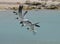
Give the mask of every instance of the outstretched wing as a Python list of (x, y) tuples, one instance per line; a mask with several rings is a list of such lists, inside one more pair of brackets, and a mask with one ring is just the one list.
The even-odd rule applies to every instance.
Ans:
[(20, 13), (21, 12), (22, 14), (23, 5), (19, 5), (18, 12)]
[(23, 18), (22, 13), (23, 5), (19, 5), (18, 12), (20, 18)]
[(35, 24), (36, 27), (40, 27), (40, 25)]
[(23, 14), (23, 18), (27, 13), (29, 11), (24, 11), (26, 12)]
[(38, 23), (34, 23), (34, 24), (36, 27), (40, 27), (38, 24), (41, 22), (36, 22)]

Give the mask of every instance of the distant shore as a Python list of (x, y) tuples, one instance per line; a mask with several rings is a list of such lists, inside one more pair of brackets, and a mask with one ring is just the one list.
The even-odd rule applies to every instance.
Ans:
[[(51, 9), (56, 10), (54, 9), (60, 10), (60, 1), (59, 3), (57, 2), (31, 2), (33, 3), (29, 2), (27, 2), (23, 4), (23, 10), (27, 10), (38, 9), (48, 9), (53, 10)], [(16, 4), (12, 4), (8, 3), (10, 4), (0, 4), (0, 10), (17, 10), (20, 3)]]

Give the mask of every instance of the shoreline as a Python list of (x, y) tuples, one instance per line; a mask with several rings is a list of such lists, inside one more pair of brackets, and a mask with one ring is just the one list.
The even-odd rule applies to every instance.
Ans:
[[(30, 8), (29, 7), (23, 7), (23, 10), (60, 10), (60, 8), (57, 9), (51, 9), (49, 8), (49, 9), (46, 9), (42, 7), (41, 8), (33, 8), (33, 7), (30, 7)], [(1, 10), (18, 10), (18, 7), (8, 7), (8, 8), (4, 7), (2, 8), (2, 7), (0, 7), (0, 12)], [(14, 8), (16, 8), (14, 9)], [(43, 8), (43, 9), (42, 9)]]
[[(23, 10), (27, 10), (38, 9), (45, 9), (50, 10), (48, 9), (52, 10), (56, 10), (54, 9), (60, 10), (60, 1), (59, 3), (53, 2), (54, 3), (48, 2), (35, 2), (29, 3), (31, 2), (27, 2), (23, 3)], [(0, 4), (0, 10), (17, 10), (20, 3), (16, 3), (18, 4)], [(32, 5), (29, 5), (30, 4)]]

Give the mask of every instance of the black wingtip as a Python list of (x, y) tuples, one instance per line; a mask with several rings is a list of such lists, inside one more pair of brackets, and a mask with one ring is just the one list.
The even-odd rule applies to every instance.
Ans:
[(35, 26), (37, 27), (41, 27), (40, 26), (36, 24)]

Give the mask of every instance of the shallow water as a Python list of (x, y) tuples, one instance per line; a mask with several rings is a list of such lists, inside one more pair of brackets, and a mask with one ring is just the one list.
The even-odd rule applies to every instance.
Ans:
[(38, 31), (35, 36), (34, 34), (33, 36), (32, 32), (29, 31), (25, 28), (27, 27), (22, 27), (19, 25), (19, 21), (17, 20), (16, 19), (17, 16), (12, 13), (12, 11), (0, 11), (0, 44), (60, 44), (60, 11), (58, 10), (31, 10), (33, 11), (29, 11), (25, 17), (27, 18), (34, 23), (39, 22), (41, 22), (38, 24), (42, 27), (38, 28), (35, 29)]

